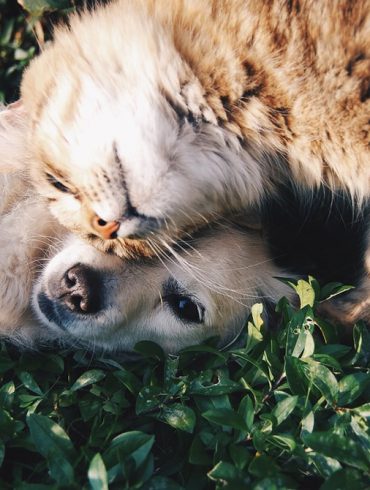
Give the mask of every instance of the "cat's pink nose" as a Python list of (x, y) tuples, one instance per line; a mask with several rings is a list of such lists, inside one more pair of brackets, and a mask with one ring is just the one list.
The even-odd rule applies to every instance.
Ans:
[(117, 232), (120, 226), (120, 223), (116, 221), (107, 222), (99, 217), (100, 216), (95, 215), (92, 220), (92, 226), (95, 231), (99, 234), (99, 236), (106, 240), (111, 239), (117, 238)]

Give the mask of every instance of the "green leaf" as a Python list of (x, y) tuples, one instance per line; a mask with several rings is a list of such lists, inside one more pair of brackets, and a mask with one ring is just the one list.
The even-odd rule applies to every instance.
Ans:
[(360, 322), (354, 326), (353, 333), (354, 340), (355, 346), (355, 354), (351, 362), (352, 365), (355, 364), (366, 367), (370, 366), (370, 334), (366, 325)]
[(252, 306), (251, 310), (252, 320), (253, 318), (253, 323), (257, 330), (260, 331), (264, 323), (262, 318), (263, 308), (263, 304), (261, 303), (257, 303)]
[(350, 426), (353, 433), (359, 444), (361, 445), (365, 452), (370, 454), (370, 437), (369, 428), (367, 422), (362, 418), (357, 415), (352, 415), (351, 420)]
[(276, 418), (277, 422), (277, 425), (280, 425), (292, 412), (296, 406), (298, 400), (298, 396), (288, 396), (288, 397), (277, 403), (277, 404), (272, 411), (272, 415)]
[(164, 402), (166, 398), (166, 395), (160, 387), (156, 386), (145, 386), (139, 393), (136, 400), (136, 414), (138, 415), (147, 413), (158, 410), (162, 407)]
[(0, 439), (0, 468), (2, 465), (4, 460), (5, 452), (5, 446), (4, 442)]
[(63, 429), (59, 425), (49, 418), (45, 416), (36, 414), (32, 414), (27, 417), (27, 424), (29, 428), (32, 440), (37, 451), (45, 457), (52, 453), (56, 453), (70, 459), (74, 458), (76, 453), (72, 443), (69, 437)]
[(301, 422), (302, 428), (302, 433), (303, 435), (307, 433), (312, 433), (312, 432), (314, 428), (314, 419), (315, 421), (314, 414), (314, 413), (311, 409), (303, 418)]
[(316, 451), (341, 462), (367, 472), (370, 466), (370, 455), (363, 451), (358, 442), (346, 436), (327, 431), (328, 432), (316, 432), (309, 434), (305, 434), (303, 437), (304, 442), (315, 451)]
[(311, 383), (317, 388), (328, 402), (333, 405), (336, 404), (338, 393), (338, 383), (335, 377), (329, 369), (322, 365), (311, 359), (305, 359), (301, 361), (299, 359), (298, 361), (303, 363), (303, 369), (308, 380)]
[[(290, 355), (294, 357), (300, 357), (306, 347), (308, 334), (311, 334), (313, 330), (313, 312), (310, 306), (306, 306), (304, 309), (300, 310), (293, 315), (288, 326), (286, 344), (286, 355)], [(308, 342), (313, 343), (310, 338)]]
[(15, 21), (14, 17), (13, 19), (8, 19), (4, 24), (0, 33), (0, 44), (4, 46), (10, 42), (14, 27)]
[(248, 322), (247, 327), (247, 344), (246, 342), (245, 352), (249, 352), (254, 346), (263, 340), (263, 336), (260, 332), (252, 322)]
[(230, 401), (228, 395), (204, 396), (197, 395), (193, 397), (199, 411), (204, 412), (208, 410), (217, 409), (231, 409)]
[(259, 481), (253, 485), (253, 490), (292, 490), (300, 487), (296, 484), (293, 480), (287, 476), (282, 474), (278, 474), (271, 477), (264, 478)]
[(17, 486), (17, 490), (58, 490), (60, 489), (59, 485), (47, 484), (46, 485), (42, 484), (37, 484), (22, 482)]
[(18, 3), (22, 5), (24, 9), (28, 11), (32, 16), (37, 18), (42, 16), (45, 12), (54, 10), (60, 8), (58, 9), (68, 8), (69, 4), (67, 0), (18, 0)]
[(370, 377), (368, 373), (357, 372), (359, 373), (350, 374), (344, 377), (340, 380), (338, 385), (339, 389), (339, 393), (338, 404), (341, 406), (350, 404), (354, 402), (364, 391), (370, 384)]
[(196, 417), (194, 411), (190, 408), (185, 406), (177, 403), (167, 406), (163, 407), (163, 408), (158, 416), (158, 418), (173, 427), (180, 430), (191, 433), (193, 432), (196, 421)]
[(137, 395), (140, 390), (141, 384), (140, 380), (133, 374), (133, 373), (123, 368), (118, 371), (114, 371), (114, 375), (132, 394)]
[(100, 453), (96, 453), (92, 459), (89, 466), (88, 473), (88, 479), (92, 490), (108, 490), (108, 477), (106, 469)]
[(176, 376), (178, 370), (179, 362), (179, 356), (169, 355), (168, 355), (165, 361), (164, 368), (164, 382), (165, 386), (169, 386), (170, 387), (173, 382), (173, 380)]
[(251, 431), (253, 425), (254, 417), (254, 408), (252, 399), (247, 395), (246, 395), (241, 401), (238, 408), (238, 414), (245, 422), (246, 428), (247, 426), (248, 431)]
[(308, 330), (306, 330), (305, 335), (305, 341), (304, 348), (303, 352), (301, 356), (303, 358), (309, 357), (313, 355), (315, 350), (315, 342), (312, 333)]
[(242, 431), (248, 432), (248, 428), (245, 421), (239, 414), (232, 410), (224, 409), (216, 409), (214, 410), (209, 410), (203, 413), (202, 412), (202, 416), (209, 421), (214, 423), (218, 425), (229, 427)]
[(251, 458), (251, 454), (247, 447), (240, 445), (235, 444), (231, 444), (229, 447), (229, 452), (234, 464), (238, 469), (243, 470), (246, 466), (246, 465), (250, 463)]
[(74, 483), (75, 479), (74, 471), (72, 465), (57, 448), (52, 448), (46, 456), (47, 461), (51, 477), (60, 485), (66, 486), (67, 485), (71, 485)]
[[(324, 340), (328, 345), (330, 348), (330, 344), (334, 344), (338, 342), (340, 337), (339, 332), (337, 332), (341, 329), (336, 325), (334, 325), (325, 320), (321, 318), (316, 317), (315, 320), (316, 324), (319, 328)], [(320, 347), (323, 348), (323, 346)]]
[(190, 448), (189, 455), (189, 463), (196, 465), (208, 466), (212, 464), (212, 459), (211, 454), (207, 452), (205, 447), (199, 435), (196, 435), (194, 438)]
[(211, 354), (223, 361), (226, 361), (227, 357), (228, 356), (223, 353), (217, 348), (213, 347), (209, 345), (204, 344), (201, 344), (197, 345), (193, 345), (185, 348), (180, 351), (180, 355), (182, 356), (187, 353), (202, 353), (207, 354), (205, 353)]
[(273, 443), (280, 448), (284, 450), (288, 450), (288, 451), (292, 452), (296, 449), (297, 444), (293, 436), (289, 434), (274, 434), (268, 438), (269, 441)]
[(370, 402), (362, 405), (353, 409), (354, 412), (358, 414), (362, 417), (366, 419), (370, 422)]
[(331, 475), (323, 484), (320, 488), (320, 490), (346, 490), (350, 489), (363, 490), (369, 490), (369, 480), (366, 481), (357, 470), (350, 468), (346, 468), (344, 469), (340, 469)]
[(149, 482), (145, 483), (144, 486), (140, 487), (144, 490), (184, 490), (184, 487), (180, 486), (179, 484), (168, 478), (161, 476), (157, 476), (152, 478), (151, 478)]
[(336, 282), (332, 282), (325, 285), (321, 288), (320, 295), (320, 302), (326, 301), (333, 298), (334, 297), (344, 293), (354, 288), (353, 286), (348, 285), (344, 285), (340, 283)]
[(4, 384), (0, 389), (0, 407), (7, 409), (9, 409), (12, 405), (14, 400), (15, 386), (13, 381), (9, 381), (9, 382)]
[(290, 389), (293, 394), (302, 395), (306, 395), (308, 388), (308, 381), (306, 375), (305, 364), (299, 359), (295, 357), (287, 356), (285, 363), (285, 367), (287, 379)]
[(199, 376), (192, 382), (190, 386), (189, 393), (195, 395), (195, 394), (199, 395), (210, 396), (218, 395), (227, 394), (242, 390), (242, 386), (230, 379), (226, 373), (222, 370), (218, 370), (213, 373), (210, 371), (208, 371)]
[(342, 465), (335, 459), (325, 456), (322, 454), (312, 451), (308, 453), (309, 461), (313, 463), (318, 471), (319, 475), (320, 475), (325, 479), (331, 476), (335, 472), (341, 469)]
[(314, 354), (312, 357), (314, 361), (316, 361), (334, 370), (341, 372), (342, 370), (340, 363), (333, 357), (325, 354)]
[(2, 353), (2, 355), (0, 357), (0, 373), (4, 373), (13, 368), (14, 366), (14, 361), (12, 361), (9, 357), (7, 353)]
[(140, 341), (135, 345), (134, 350), (142, 355), (143, 357), (148, 358), (152, 358), (158, 361), (162, 361), (165, 360), (165, 355), (162, 348), (157, 344), (153, 342), (149, 341)]
[(48, 352), (43, 364), (43, 370), (52, 373), (59, 374), (63, 373), (64, 369), (64, 361), (62, 357), (60, 355), (54, 354)]
[(308, 282), (304, 280), (300, 279), (295, 287), (296, 293), (298, 294), (300, 301), (300, 307), (301, 309), (308, 305), (308, 306), (313, 307), (315, 299), (315, 291), (311, 284)]
[(137, 468), (143, 463), (149, 454), (154, 442), (154, 436), (138, 431), (133, 431), (129, 432), (123, 433), (114, 438), (108, 448), (103, 454), (103, 458), (108, 468), (109, 468), (129, 458), (133, 459)]
[[(218, 481), (224, 485), (225, 485), (225, 482), (233, 482), (237, 483), (241, 485), (247, 485), (250, 483), (250, 479), (248, 475), (244, 474), (234, 466), (228, 462), (220, 461), (212, 470), (208, 472), (208, 477), (214, 481)], [(243, 486), (239, 487), (243, 489)]]
[(21, 381), (25, 387), (34, 393), (40, 396), (44, 395), (42, 391), (30, 373), (23, 371), (18, 374), (18, 376)]
[(274, 460), (269, 456), (265, 454), (261, 454), (257, 453), (257, 455), (253, 459), (250, 464), (248, 469), (250, 473), (258, 478), (262, 478), (268, 476), (274, 477), (280, 472), (280, 468)]
[(326, 355), (339, 359), (343, 358), (344, 356), (350, 352), (351, 348), (352, 347), (345, 345), (337, 344), (333, 344), (323, 345), (319, 345), (316, 349), (316, 354), (319, 355)]
[(14, 437), (14, 433), (16, 429), (16, 422), (14, 418), (9, 414), (9, 412), (3, 409), (0, 409), (0, 433), (2, 438), (6, 441), (7, 438), (12, 438)]
[(90, 385), (98, 382), (105, 378), (106, 375), (102, 370), (98, 369), (94, 369), (89, 371), (88, 371), (81, 375), (74, 383), (71, 387), (70, 389), (72, 392), (80, 390), (80, 389)]

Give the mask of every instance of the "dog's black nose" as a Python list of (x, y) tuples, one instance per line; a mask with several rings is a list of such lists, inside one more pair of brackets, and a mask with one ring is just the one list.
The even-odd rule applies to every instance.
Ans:
[(85, 314), (92, 314), (97, 312), (100, 310), (101, 306), (100, 290), (101, 282), (99, 273), (85, 265), (81, 264), (77, 264), (67, 271), (66, 271), (61, 280), (58, 290), (59, 301), (67, 308), (74, 313)]

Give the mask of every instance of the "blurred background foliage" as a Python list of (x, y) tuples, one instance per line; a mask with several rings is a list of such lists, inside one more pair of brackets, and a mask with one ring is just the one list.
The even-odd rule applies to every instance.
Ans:
[(19, 85), (23, 71), (33, 56), (39, 52), (52, 36), (53, 25), (66, 20), (66, 15), (75, 9), (85, 5), (89, 6), (93, 2), (84, 0), (0, 0), (0, 103), (9, 103), (19, 98)]

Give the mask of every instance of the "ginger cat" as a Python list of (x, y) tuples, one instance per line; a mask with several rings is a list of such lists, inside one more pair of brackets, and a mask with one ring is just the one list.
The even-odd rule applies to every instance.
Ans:
[(28, 141), (31, 154), (31, 172), (38, 191), (48, 199), (51, 212), (66, 227), (93, 241), (95, 245), (124, 257), (134, 254), (152, 255), (171, 248), (172, 240), (222, 215), (256, 206), (286, 181), (293, 181), (310, 200), (310, 191), (321, 186), (331, 190), (334, 198), (337, 189), (343, 190), (358, 208), (368, 199), (370, 170), (370, 0), (321, 0), (120, 0), (70, 17), (68, 27), (57, 27), (52, 44), (30, 64), (22, 84), (22, 99), (31, 119)]

